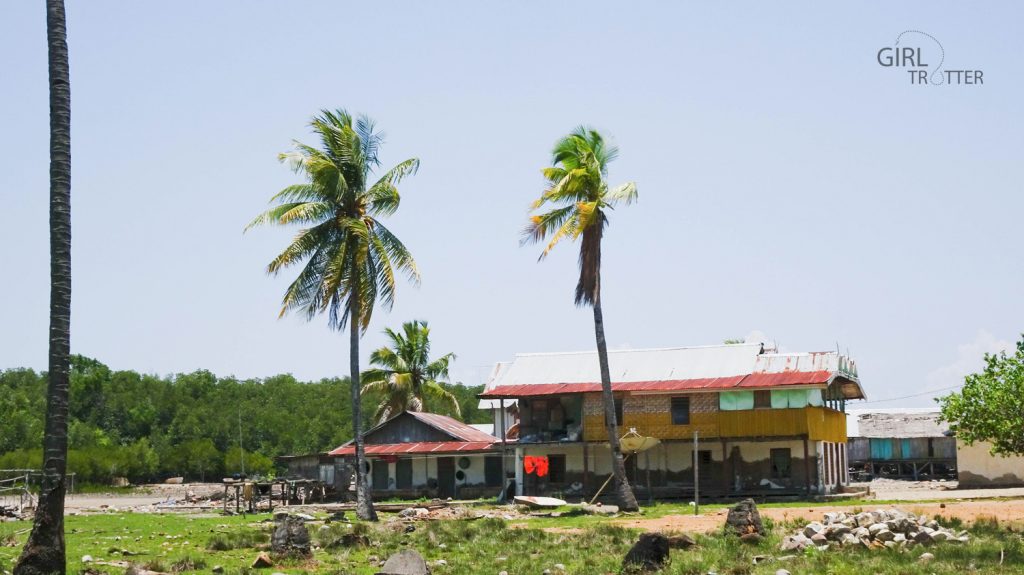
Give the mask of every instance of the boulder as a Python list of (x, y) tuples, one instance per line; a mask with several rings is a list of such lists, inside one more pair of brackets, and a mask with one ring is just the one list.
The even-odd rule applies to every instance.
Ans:
[(761, 542), (763, 538), (761, 535), (755, 532), (750, 533), (746, 533), (740, 536), (739, 538), (741, 542), (749, 544), (757, 544)]
[(763, 536), (765, 532), (756, 504), (753, 500), (748, 498), (741, 501), (729, 510), (726, 523), (736, 534), (741, 535), (748, 533), (756, 533)]
[(824, 531), (825, 527), (821, 523), (817, 522), (811, 522), (806, 525), (803, 532), (804, 536), (810, 538)]
[(696, 541), (688, 535), (684, 534), (679, 534), (668, 537), (669, 547), (677, 549), (687, 549), (696, 545)]
[(661, 569), (668, 560), (670, 551), (669, 539), (661, 533), (644, 533), (628, 552), (623, 561), (623, 570), (638, 569), (649, 571)]
[(810, 539), (801, 534), (798, 534), (790, 536), (785, 536), (780, 546), (780, 550), (785, 551), (801, 551), (808, 546), (811, 545)]
[(428, 575), (430, 571), (423, 557), (417, 551), (410, 549), (403, 549), (388, 558), (376, 575)]
[(268, 568), (273, 566), (273, 562), (269, 555), (265, 552), (260, 552), (251, 564), (251, 568), (255, 569)]
[(271, 549), (274, 554), (281, 555), (310, 556), (312, 552), (309, 533), (304, 520), (298, 517), (286, 515), (282, 517), (279, 513), (275, 518), (275, 527), (271, 539)]

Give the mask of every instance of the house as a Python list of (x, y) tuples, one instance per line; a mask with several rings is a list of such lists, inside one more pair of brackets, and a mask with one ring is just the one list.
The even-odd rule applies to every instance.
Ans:
[[(626, 459), (626, 473), (639, 497), (690, 497), (695, 487), (693, 467), (697, 463), (699, 490), (704, 494), (725, 496), (764, 493), (826, 493), (838, 490), (847, 482), (845, 402), (864, 398), (855, 363), (837, 352), (779, 353), (758, 343), (695, 347), (608, 351), (616, 415), (622, 435), (634, 429), (638, 435), (660, 439), (659, 445)], [(495, 414), (495, 428), (506, 449), (515, 453), (516, 494), (538, 495), (587, 496), (594, 494), (611, 474), (611, 459), (606, 433), (597, 352), (519, 354), (510, 362), (498, 364), (480, 397)]]
[[(406, 411), (368, 430), (363, 436), (374, 498), (475, 498), (496, 496), (501, 489), (507, 465), (503, 465), (499, 438), (447, 416), (430, 413)], [(349, 465), (354, 465), (355, 444), (351, 441), (330, 452), (331, 456), (340, 457)]]
[(949, 478), (955, 480), (958, 466), (956, 441), (949, 431), (948, 425), (940, 421), (940, 411), (935, 408), (898, 408), (875, 410), (852, 410), (847, 414), (848, 454), (851, 472), (859, 480), (868, 480), (878, 477), (913, 479)]
[(956, 443), (956, 450), (959, 487), (964, 488), (999, 487), (1013, 487), (1024, 486), (1024, 456), (1007, 456), (993, 455), (991, 451), (992, 445), (987, 442), (979, 442), (969, 445), (958, 439)]

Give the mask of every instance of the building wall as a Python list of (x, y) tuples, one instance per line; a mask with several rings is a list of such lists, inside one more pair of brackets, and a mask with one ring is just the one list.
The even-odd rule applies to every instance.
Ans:
[(1019, 486), (1024, 485), (1024, 456), (1016, 456), (1004, 457), (990, 454), (991, 444), (987, 442), (978, 442), (969, 446), (958, 440), (957, 445), (957, 462), (959, 485), (962, 488), (1004, 486)]

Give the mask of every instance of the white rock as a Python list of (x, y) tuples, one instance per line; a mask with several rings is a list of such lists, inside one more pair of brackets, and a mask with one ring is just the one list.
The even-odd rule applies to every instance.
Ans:
[(93, 559), (91, 555), (86, 555), (82, 556), (81, 561), (83, 563), (90, 563), (94, 560)]
[(934, 555), (926, 552), (926, 553), (921, 554), (918, 559), (919, 562), (925, 563), (930, 561), (934, 559)]

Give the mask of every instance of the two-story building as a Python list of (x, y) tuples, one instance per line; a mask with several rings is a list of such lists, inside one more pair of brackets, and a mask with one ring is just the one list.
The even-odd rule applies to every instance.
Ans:
[[(755, 343), (698, 347), (609, 351), (609, 360), (616, 415), (622, 435), (634, 428), (639, 435), (659, 439), (660, 444), (626, 459), (627, 474), (639, 497), (687, 497), (694, 490), (694, 461), (701, 493), (710, 495), (830, 493), (847, 483), (845, 402), (864, 398), (854, 362), (837, 352), (777, 353)], [(604, 415), (597, 352), (519, 354), (512, 362), (498, 363), (481, 397), (481, 406), (495, 410), (495, 434), (514, 455), (517, 494), (583, 496), (595, 493), (612, 472)]]

